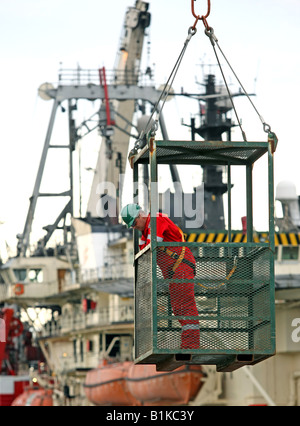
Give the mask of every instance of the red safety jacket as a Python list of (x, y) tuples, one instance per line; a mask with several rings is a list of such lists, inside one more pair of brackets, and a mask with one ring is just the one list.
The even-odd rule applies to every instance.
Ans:
[[(190, 274), (195, 275), (195, 259), (190, 249), (186, 247), (171, 247), (160, 247), (157, 256), (157, 262), (165, 279), (172, 278), (175, 272), (184, 268)], [(158, 212), (156, 226), (157, 241), (162, 242), (162, 241), (169, 242), (185, 242), (184, 237), (182, 232), (179, 227), (172, 222), (167, 215)], [(139, 245), (140, 249), (142, 249), (150, 243), (151, 236), (150, 221), (150, 214), (147, 219), (145, 228), (141, 237)]]
[[(190, 249), (186, 247), (173, 247), (160, 247), (157, 253), (157, 263), (162, 272), (164, 279), (182, 280), (187, 279), (186, 283), (182, 283), (173, 282), (169, 283), (169, 288), (172, 308), (175, 316), (182, 317), (178, 320), (182, 327), (181, 344), (181, 349), (195, 349), (199, 348), (199, 340), (200, 336), (198, 314), (194, 293), (194, 284), (188, 281), (193, 279), (195, 275), (195, 259)], [(157, 240), (168, 242), (184, 242), (184, 237), (182, 231), (165, 214), (157, 213)], [(139, 245), (141, 250), (148, 245), (151, 239), (150, 220), (149, 214)], [(186, 316), (190, 319), (181, 318)]]

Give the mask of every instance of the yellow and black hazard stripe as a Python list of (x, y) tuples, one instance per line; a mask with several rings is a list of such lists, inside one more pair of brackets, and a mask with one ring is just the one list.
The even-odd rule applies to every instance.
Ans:
[(275, 244), (278, 245), (289, 245), (296, 246), (300, 245), (300, 233), (276, 233), (275, 236)]
[[(193, 232), (189, 234), (185, 234), (185, 238), (187, 242), (210, 243), (221, 243), (228, 242), (228, 236), (227, 232), (205, 232), (195, 233)], [(294, 246), (300, 245), (300, 233), (275, 233), (275, 245)], [(232, 231), (231, 237), (231, 241), (235, 243), (243, 243), (247, 242), (247, 236), (245, 233)], [(253, 236), (254, 242), (268, 242), (269, 238), (268, 233), (262, 232), (255, 232)]]

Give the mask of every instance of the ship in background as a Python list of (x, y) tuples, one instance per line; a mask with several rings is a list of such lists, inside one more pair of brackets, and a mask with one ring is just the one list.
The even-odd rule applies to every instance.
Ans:
[[(299, 405), (300, 345), (294, 320), (299, 317), (300, 293), (300, 227), (299, 199), (292, 184), (285, 182), (278, 186), (277, 197), (282, 206), (283, 217), (277, 221), (276, 246), (277, 356), (250, 369), (245, 367), (233, 373), (216, 373), (214, 367), (204, 366), (199, 369), (182, 369), (171, 374), (157, 375), (154, 369), (133, 365), (134, 325), (133, 296), (133, 244), (131, 231), (119, 222), (120, 195), (123, 191), (120, 176), (125, 174), (128, 152), (133, 139), (138, 139), (140, 131), (161, 93), (154, 85), (153, 71), (148, 67), (143, 73), (140, 68), (144, 39), (151, 22), (148, 2), (138, 1), (126, 11), (123, 32), (114, 71), (101, 70), (60, 70), (58, 87), (44, 83), (38, 90), (42, 98), (54, 101), (41, 160), (23, 232), (19, 236), (18, 255), (0, 267), (0, 303), (4, 311), (13, 307), (15, 317), (33, 333), (35, 342), (32, 346), (42, 349), (32, 360), (21, 357), (18, 361), (21, 366), (14, 374), (7, 367), (10, 352), (21, 345), (16, 341), (24, 335), (15, 336), (2, 352), (0, 390), (3, 395), (7, 377), (26, 372), (26, 368), (31, 367), (31, 372), (24, 377), (29, 388), (19, 403), (24, 405), (34, 401), (47, 400), (40, 397), (41, 390), (50, 391), (53, 405), (149, 405), (153, 404), (238, 405), (264, 404)], [(235, 125), (230, 116), (231, 106), (213, 74), (208, 74), (204, 82), (205, 92), (196, 96), (200, 112), (189, 123), (192, 141), (199, 137), (208, 140), (231, 139), (231, 130)], [(205, 192), (205, 221), (201, 229), (191, 231), (184, 228), (184, 218), (177, 223), (185, 230), (187, 241), (217, 242), (222, 241), (226, 224), (223, 203), (223, 197), (227, 190), (226, 177), (221, 167), (206, 166), (201, 173)], [(75, 158), (79, 162), (85, 139), (97, 129), (102, 137), (86, 212), (83, 216), (81, 201), (82, 189), (74, 180), (81, 181), (75, 174)], [(49, 150), (67, 151), (69, 179), (67, 188), (64, 192), (41, 193), (41, 184)], [(62, 199), (65, 203), (52, 223), (44, 227), (45, 235), (33, 248), (30, 243), (30, 235), (38, 202), (41, 198)], [(70, 137), (59, 144), (53, 142), (52, 137), (56, 114), (66, 109)], [(96, 110), (84, 122), (78, 118), (81, 104), (85, 101), (90, 102)], [(245, 228), (232, 232), (232, 242), (241, 242), (245, 237)], [(176, 182), (180, 185), (180, 176), (176, 167), (172, 166), (170, 188)], [(160, 130), (164, 140), (168, 139), (167, 127), (162, 113), (160, 119)], [(170, 388), (183, 390), (181, 395), (176, 394), (172, 400)], [(256, 238), (263, 240), (269, 238), (265, 232), (257, 232)], [(62, 236), (60, 245), (52, 244), (58, 234)], [(147, 171), (145, 167), (143, 183), (147, 184)], [(176, 199), (169, 190), (171, 205)], [(101, 185), (111, 181), (111, 187)]]

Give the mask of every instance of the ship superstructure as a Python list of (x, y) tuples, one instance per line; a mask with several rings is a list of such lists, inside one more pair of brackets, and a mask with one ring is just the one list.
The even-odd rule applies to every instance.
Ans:
[[(160, 92), (155, 89), (153, 82), (140, 72), (140, 62), (146, 30), (150, 23), (150, 15), (147, 2), (138, 1), (126, 11), (123, 32), (114, 71), (110, 73), (103, 68), (93, 71), (77, 69), (74, 74), (67, 70), (60, 70), (58, 87), (47, 83), (40, 86), (39, 93), (42, 98), (53, 102), (52, 110), (40, 163), (23, 233), (19, 235), (18, 256), (9, 260), (1, 269), (0, 297), (3, 304), (15, 303), (21, 310), (21, 315), (36, 319), (32, 322), (50, 370), (58, 376), (60, 390), (72, 389), (65, 392), (67, 400), (76, 395), (78, 405), (82, 404), (83, 392), (82, 383), (88, 370), (98, 365), (99, 359), (111, 357), (118, 360), (132, 359), (133, 333), (133, 301), (132, 241), (125, 227), (118, 223), (118, 214), (102, 215), (96, 210), (103, 199), (97, 191), (98, 183), (111, 181), (119, 191), (119, 174), (124, 174), (129, 141), (132, 133), (138, 136), (136, 129), (132, 129), (132, 122), (138, 101), (156, 102)], [(78, 141), (95, 129), (99, 130), (103, 138), (95, 171), (95, 182), (92, 186), (91, 197), (85, 217), (75, 217), (74, 196), (74, 154)], [(51, 150), (68, 151), (69, 182), (65, 191), (46, 193), (41, 191), (44, 169)], [(37, 204), (43, 197), (66, 200), (65, 204), (51, 224), (44, 227), (46, 233), (32, 249), (30, 239)], [(66, 110), (67, 103), (69, 136), (68, 141), (57, 144), (53, 137), (57, 114)], [(100, 106), (92, 116), (80, 123), (75, 120), (75, 112), (81, 99), (94, 104), (100, 100)], [(60, 243), (56, 246), (52, 243), (57, 233), (61, 233)], [(76, 210), (81, 212), (81, 206)]]

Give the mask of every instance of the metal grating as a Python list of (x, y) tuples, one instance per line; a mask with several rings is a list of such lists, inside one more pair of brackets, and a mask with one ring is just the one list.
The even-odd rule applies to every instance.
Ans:
[[(227, 165), (229, 161), (232, 164), (242, 164), (253, 163), (267, 151), (268, 147), (267, 143), (259, 142), (249, 142), (245, 143), (235, 142), (214, 142), (205, 141), (200, 143), (189, 141), (180, 142), (157, 141), (156, 146), (157, 164), (192, 164), (200, 163), (201, 164), (210, 163), (222, 165)], [(138, 157), (139, 163), (148, 162), (149, 160), (149, 151), (147, 146)]]
[(152, 334), (153, 326), (152, 297), (151, 259), (151, 253), (149, 249), (139, 257), (136, 263), (136, 276), (135, 299), (135, 337), (136, 345), (135, 343), (136, 357), (140, 356), (152, 349), (153, 333)]
[[(160, 243), (157, 252), (157, 260), (153, 254), (153, 262), (157, 261), (156, 274), (152, 280), (151, 275), (152, 268), (150, 250), (137, 259), (136, 290), (136, 358), (140, 357), (148, 351), (162, 353), (199, 352), (212, 354), (222, 353), (226, 354), (235, 353), (263, 354), (272, 352), (273, 344), (271, 333), (273, 326), (272, 320), (270, 264), (272, 253), (267, 246), (253, 244), (249, 247), (236, 244), (217, 244), (213, 246), (195, 243), (181, 243), (167, 249), (179, 252), (185, 247), (191, 250), (196, 262), (196, 275), (192, 279), (191, 268), (180, 267), (172, 279), (168, 278), (168, 261)], [(182, 346), (183, 325), (193, 330), (187, 346)], [(200, 331), (200, 340), (194, 326), (199, 323)], [(193, 305), (193, 299), (196, 307), (196, 315)]]

